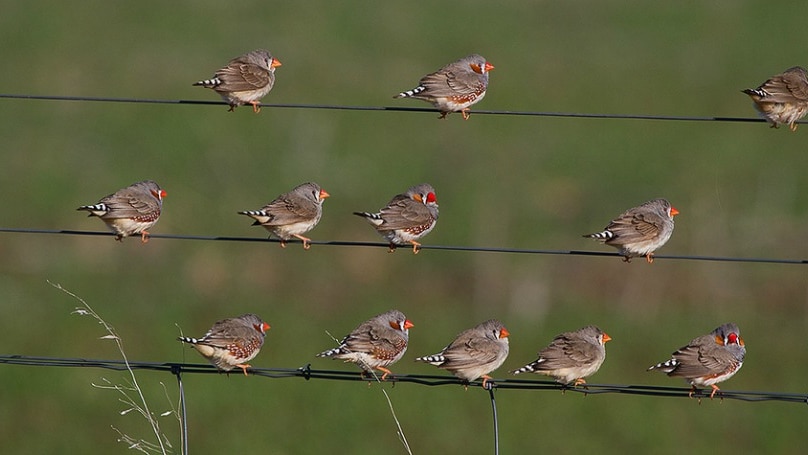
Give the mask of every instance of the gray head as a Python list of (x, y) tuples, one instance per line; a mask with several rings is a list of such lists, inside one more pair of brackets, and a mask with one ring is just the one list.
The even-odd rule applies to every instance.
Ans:
[(496, 319), (492, 319), (484, 322), (475, 327), (475, 329), (480, 329), (486, 338), (494, 340), (501, 340), (507, 343), (509, 334), (503, 323)]
[(590, 325), (582, 328), (576, 331), (581, 337), (594, 344), (601, 345), (601, 346), (606, 342), (611, 340), (611, 337), (603, 332), (601, 329), (594, 325)]
[(248, 313), (242, 315), (235, 318), (234, 319), (242, 323), (246, 326), (252, 327), (263, 334), (270, 328), (269, 324), (263, 321), (258, 315), (252, 313)]
[(413, 327), (412, 321), (411, 323), (402, 312), (397, 310), (391, 310), (376, 316), (369, 321), (373, 321), (377, 322), (381, 325), (385, 325), (391, 327), (392, 329), (399, 330), (407, 337), (409, 328)]
[(272, 56), (269, 51), (263, 49), (259, 49), (250, 52), (244, 55), (242, 59), (259, 66), (268, 71), (274, 73), (276, 67), (281, 66), (280, 61)]
[(673, 219), (673, 216), (679, 214), (679, 211), (671, 205), (669, 201), (663, 198), (657, 198), (644, 203), (640, 206), (659, 213), (664, 213), (668, 218)]
[(461, 63), (464, 70), (469, 70), (482, 76), (487, 80), (489, 71), (495, 68), (484, 57), (478, 54), (472, 54), (458, 61)]
[(409, 198), (428, 206), (434, 207), (438, 207), (436, 195), (434, 188), (430, 184), (424, 183), (409, 188), (405, 193)]
[(155, 181), (149, 180), (137, 182), (129, 186), (130, 188), (150, 194), (154, 197), (161, 202), (163, 198), (167, 195), (166, 191), (161, 189), (159, 185)]
[(291, 191), (294, 193), (317, 204), (322, 204), (325, 198), (331, 196), (316, 183), (312, 182), (307, 182), (296, 187)]

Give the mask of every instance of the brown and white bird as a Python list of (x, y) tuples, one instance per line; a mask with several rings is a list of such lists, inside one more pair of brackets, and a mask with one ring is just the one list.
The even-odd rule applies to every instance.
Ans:
[(740, 335), (740, 331), (737, 325), (733, 323), (727, 323), (718, 327), (709, 334), (694, 339), (687, 345), (674, 352), (671, 359), (648, 368), (648, 370), (659, 370), (666, 373), (672, 377), (683, 377), (692, 387), (690, 397), (700, 387), (712, 387), (711, 400), (720, 389), (716, 384), (725, 381), (733, 376), (742, 367), (746, 351), (745, 344)]
[(268, 94), (273, 87), (275, 79), (275, 69), (281, 65), (280, 61), (272, 56), (268, 50), (259, 49), (247, 53), (232, 60), (225, 66), (217, 71), (211, 79), (198, 81), (192, 85), (213, 89), (230, 105), (229, 111), (233, 111), (237, 106), (251, 104), (255, 113), (260, 112), (260, 100)]
[(228, 372), (237, 367), (242, 369), (247, 376), (247, 368), (251, 367), (248, 362), (257, 356), (264, 343), (266, 331), (270, 329), (270, 325), (254, 314), (249, 313), (233, 318), (224, 319), (216, 322), (202, 338), (178, 337), (179, 341), (191, 344), (199, 353), (220, 370)]
[(397, 246), (409, 243), (413, 246), (413, 253), (418, 254), (421, 244), (417, 241), (428, 233), (435, 227), (439, 214), (438, 205), (434, 188), (425, 183), (409, 188), (405, 193), (394, 196), (388, 204), (377, 213), (361, 212), (354, 212), (355, 215), (365, 218), (389, 244), (389, 251), (393, 252)]
[(329, 357), (355, 363), (366, 372), (371, 373), (374, 369), (383, 372), (380, 380), (384, 380), (392, 373), (387, 367), (401, 359), (407, 350), (409, 329), (413, 327), (412, 322), (406, 318), (404, 314), (397, 310), (392, 310), (376, 316), (362, 323), (341, 341), (338, 347), (317, 354), (318, 357)]
[(166, 191), (161, 189), (157, 183), (150, 180), (146, 180), (131, 185), (101, 199), (97, 204), (78, 207), (77, 210), (90, 212), (89, 216), (98, 216), (116, 235), (116, 240), (121, 241), (125, 237), (136, 234), (141, 234), (141, 243), (147, 243), (149, 238), (148, 230), (156, 224), (161, 214), (162, 199), (167, 196)]
[(424, 76), (416, 87), (400, 93), (393, 98), (413, 98), (426, 101), (434, 105), (441, 113), (440, 118), (444, 119), (448, 113), (460, 111), (466, 121), (469, 117), (469, 107), (482, 100), (486, 93), (489, 80), (489, 71), (495, 68), (483, 57), (477, 54), (473, 54), (449, 64), (435, 72)]
[(309, 250), (311, 239), (302, 235), (315, 227), (321, 219), (323, 202), (330, 195), (316, 183), (309, 182), (300, 185), (289, 192), (281, 194), (271, 202), (258, 210), (250, 211), (241, 211), (237, 213), (256, 219), (253, 225), (261, 225), (272, 234), (280, 238), (280, 245), (285, 248), (287, 241), (294, 237), (300, 239), (303, 243), (303, 248)]
[(611, 340), (611, 337), (596, 326), (587, 326), (575, 331), (563, 333), (555, 337), (550, 345), (538, 352), (538, 359), (533, 362), (513, 371), (512, 374), (517, 374), (529, 372), (551, 376), (559, 383), (567, 385), (572, 383), (573, 387), (586, 383), (585, 378), (597, 372), (606, 358), (605, 343)]
[(500, 321), (492, 319), (484, 322), (459, 334), (454, 340), (439, 353), (414, 359), (448, 370), (467, 384), (481, 377), (483, 378), (482, 384), (483, 388), (487, 388), (487, 382), (492, 379), (488, 374), (501, 366), (509, 355), (509, 345), (508, 338), (510, 334)]
[(633, 208), (629, 209), (613, 220), (606, 226), (604, 231), (582, 236), (594, 239), (618, 249), (625, 262), (630, 262), (631, 258), (645, 256), (648, 263), (653, 263), (653, 253), (664, 245), (671, 237), (674, 227), (673, 217), (680, 212), (665, 199), (655, 199)]
[(772, 128), (778, 128), (779, 124), (787, 124), (792, 131), (796, 131), (798, 126), (796, 122), (808, 113), (808, 72), (803, 67), (795, 66), (769, 79), (755, 89), (747, 89), (742, 91), (754, 101), (756, 110), (770, 123)]

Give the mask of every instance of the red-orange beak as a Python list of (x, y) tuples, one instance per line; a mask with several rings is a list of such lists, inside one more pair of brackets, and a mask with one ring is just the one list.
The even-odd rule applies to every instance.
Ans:
[(406, 329), (410, 329), (410, 328), (414, 327), (414, 324), (409, 320), (405, 320), (404, 324), (404, 328)]
[(322, 188), (319, 195), (320, 199), (324, 199), (330, 197), (330, 196), (331, 195), (324, 190)]
[(604, 333), (603, 334), (603, 343), (605, 344), (607, 342), (612, 340), (612, 339), (608, 334)]
[(282, 64), (278, 59), (273, 57), (270, 66), (272, 68), (274, 68), (282, 66)]
[(500, 338), (506, 338), (510, 335), (509, 331), (505, 328), (503, 327), (500, 331)]
[(671, 216), (674, 216), (679, 214), (680, 213), (675, 207), (671, 207)]
[(486, 72), (492, 70), (496, 68), (491, 64), (488, 62), (486, 62), (484, 66), (484, 68)]

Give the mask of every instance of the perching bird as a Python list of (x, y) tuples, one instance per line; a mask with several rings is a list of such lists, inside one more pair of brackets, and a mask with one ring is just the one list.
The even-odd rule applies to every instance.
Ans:
[(444, 119), (448, 113), (460, 111), (466, 121), (469, 117), (469, 107), (483, 99), (487, 90), (489, 79), (489, 71), (495, 69), (485, 58), (477, 54), (473, 54), (449, 64), (435, 72), (424, 76), (419, 82), (418, 87), (400, 93), (393, 98), (413, 98), (426, 101), (434, 105), (441, 113), (440, 118)]
[(211, 79), (198, 81), (192, 85), (213, 89), (230, 105), (229, 111), (233, 111), (239, 105), (251, 104), (255, 113), (260, 112), (260, 100), (270, 92), (273, 87), (275, 79), (275, 69), (281, 65), (280, 61), (272, 56), (267, 50), (260, 49), (247, 53), (232, 60), (225, 66), (217, 71)]
[(757, 88), (742, 90), (754, 101), (756, 110), (770, 123), (772, 128), (777, 128), (779, 124), (787, 124), (792, 131), (796, 131), (798, 126), (796, 122), (808, 113), (808, 73), (803, 67), (795, 66), (767, 80)]
[(558, 382), (567, 385), (573, 382), (573, 387), (586, 383), (585, 378), (597, 372), (606, 358), (605, 343), (611, 340), (611, 337), (596, 326), (587, 326), (575, 331), (563, 333), (555, 337), (549, 346), (539, 351), (537, 360), (511, 372), (515, 374), (529, 372), (551, 376)]
[(413, 245), (413, 253), (418, 254), (421, 245), (418, 240), (427, 234), (435, 227), (439, 213), (435, 191), (430, 184), (421, 184), (409, 188), (405, 193), (394, 196), (388, 204), (377, 213), (361, 212), (354, 212), (355, 215), (365, 218), (389, 244), (389, 251), (393, 252), (397, 246), (409, 243)]
[(384, 372), (380, 379), (384, 381), (391, 372), (387, 367), (401, 359), (406, 351), (408, 343), (408, 330), (413, 327), (412, 322), (407, 319), (403, 313), (397, 310), (391, 310), (362, 323), (341, 341), (338, 347), (317, 354), (318, 357), (329, 357), (355, 363), (366, 372), (371, 373), (374, 369)]
[(150, 180), (146, 180), (131, 185), (101, 199), (97, 204), (82, 206), (76, 209), (90, 212), (89, 216), (98, 216), (116, 235), (116, 240), (121, 241), (125, 237), (136, 234), (141, 234), (142, 243), (148, 242), (149, 236), (148, 230), (156, 224), (161, 214), (162, 199), (167, 196), (166, 191), (161, 189), (157, 183)]
[(683, 377), (692, 387), (690, 397), (700, 387), (711, 387), (712, 391), (710, 395), (711, 400), (720, 389), (716, 384), (725, 381), (733, 376), (742, 367), (746, 351), (745, 344), (740, 335), (740, 331), (737, 325), (733, 323), (727, 323), (718, 327), (709, 334), (694, 339), (687, 345), (674, 352), (671, 359), (648, 368), (648, 371), (656, 369), (664, 372), (673, 377)]
[(459, 334), (454, 340), (439, 353), (414, 359), (448, 370), (467, 384), (481, 377), (483, 378), (482, 385), (485, 389), (488, 381), (492, 379), (488, 374), (501, 366), (507, 358), (509, 351), (508, 337), (510, 334), (500, 321), (492, 319), (484, 322)]
[(653, 253), (664, 245), (671, 237), (674, 227), (673, 217), (680, 212), (665, 199), (655, 199), (633, 208), (629, 209), (610, 222), (602, 232), (584, 235), (583, 237), (589, 237), (618, 249), (625, 262), (630, 262), (631, 258), (645, 256), (648, 263), (653, 263)]
[(241, 211), (237, 213), (256, 219), (253, 225), (261, 225), (272, 234), (280, 238), (280, 247), (285, 247), (287, 241), (294, 237), (302, 240), (304, 249), (309, 249), (311, 239), (302, 235), (315, 227), (321, 219), (323, 202), (330, 195), (317, 184), (312, 182), (308, 182), (300, 185), (289, 192), (282, 194), (259, 210), (251, 211)]
[(216, 322), (202, 338), (178, 337), (179, 341), (191, 344), (199, 353), (220, 370), (228, 372), (237, 367), (242, 369), (247, 376), (247, 368), (251, 367), (248, 362), (256, 357), (264, 343), (266, 332), (271, 326), (255, 314), (248, 313), (234, 318), (224, 319)]

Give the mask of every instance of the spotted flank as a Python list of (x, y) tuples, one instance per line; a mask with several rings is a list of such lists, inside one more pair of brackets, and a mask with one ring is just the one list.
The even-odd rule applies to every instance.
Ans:
[(402, 92), (395, 96), (393, 97), (397, 99), (400, 98), (412, 97), (417, 95), (426, 90), (426, 87), (422, 86), (419, 86), (415, 88), (407, 91)]
[(195, 86), (201, 86), (207, 88), (211, 88), (216, 87), (222, 84), (222, 80), (217, 77), (215, 78), (206, 80), (202, 80), (197, 82), (192, 85)]

